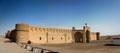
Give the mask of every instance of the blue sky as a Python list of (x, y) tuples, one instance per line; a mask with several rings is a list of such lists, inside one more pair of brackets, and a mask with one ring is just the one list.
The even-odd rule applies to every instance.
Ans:
[(16, 23), (23, 23), (35, 26), (42, 26), (51, 27), (62, 28), (66, 28), (71, 29), (73, 26), (77, 28), (78, 29), (82, 29), (85, 23), (87, 22), (89, 27), (91, 27), (91, 31), (99, 31), (102, 35), (119, 34), (120, 34), (119, 29), (120, 31), (120, 1), (118, 0), (78, 0), (80, 1), (76, 0), (58, 0), (33, 0), (10, 0), (0, 0), (0, 34), (3, 35), (8, 30), (14, 29)]

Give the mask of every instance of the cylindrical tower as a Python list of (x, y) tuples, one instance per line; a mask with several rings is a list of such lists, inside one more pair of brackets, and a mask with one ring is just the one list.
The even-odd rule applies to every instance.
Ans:
[(28, 37), (29, 33), (28, 35), (29, 29), (29, 25), (25, 24), (16, 24), (16, 29), (15, 27), (16, 33), (16, 42), (21, 43), (27, 43), (28, 41)]

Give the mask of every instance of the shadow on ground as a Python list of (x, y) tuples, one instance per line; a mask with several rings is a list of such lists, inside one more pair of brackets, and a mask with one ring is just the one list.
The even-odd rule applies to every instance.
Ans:
[(103, 46), (120, 46), (120, 45), (116, 44), (106, 44)]
[(6, 40), (3, 42), (8, 43), (12, 43), (14, 42), (10, 40)]

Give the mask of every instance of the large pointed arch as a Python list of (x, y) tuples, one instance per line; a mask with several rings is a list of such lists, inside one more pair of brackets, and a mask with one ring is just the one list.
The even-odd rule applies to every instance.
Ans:
[(75, 44), (76, 43), (84, 42), (83, 41), (83, 36), (81, 32), (76, 32), (74, 35)]

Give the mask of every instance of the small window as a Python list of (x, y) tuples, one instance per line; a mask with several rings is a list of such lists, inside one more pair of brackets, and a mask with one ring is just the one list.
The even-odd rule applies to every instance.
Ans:
[(40, 31), (41, 31), (40, 27), (39, 30)]
[(31, 44), (31, 41), (28, 41), (28, 44)]
[(55, 29), (53, 30), (54, 32), (55, 34)]
[(43, 31), (45, 31), (45, 28), (43, 28)]
[(55, 30), (56, 34), (58, 31), (56, 28)]
[(68, 29), (67, 32), (68, 34)]
[(37, 31), (37, 28), (34, 29)]
[(52, 30), (51, 28), (51, 32), (54, 32)]
[(51, 32), (51, 29), (48, 30)]
[(53, 36), (52, 39), (53, 40), (54, 40)]
[(30, 29), (33, 31), (33, 28)]
[(46, 31), (49, 32), (48, 28)]
[(69, 36), (68, 39), (70, 39)]
[(42, 40), (41, 36), (40, 39), (41, 40)]
[(61, 30), (59, 30), (59, 33), (61, 33)]
[(61, 36), (61, 41), (63, 39)]
[(61, 30), (61, 33), (63, 33), (63, 30)]

